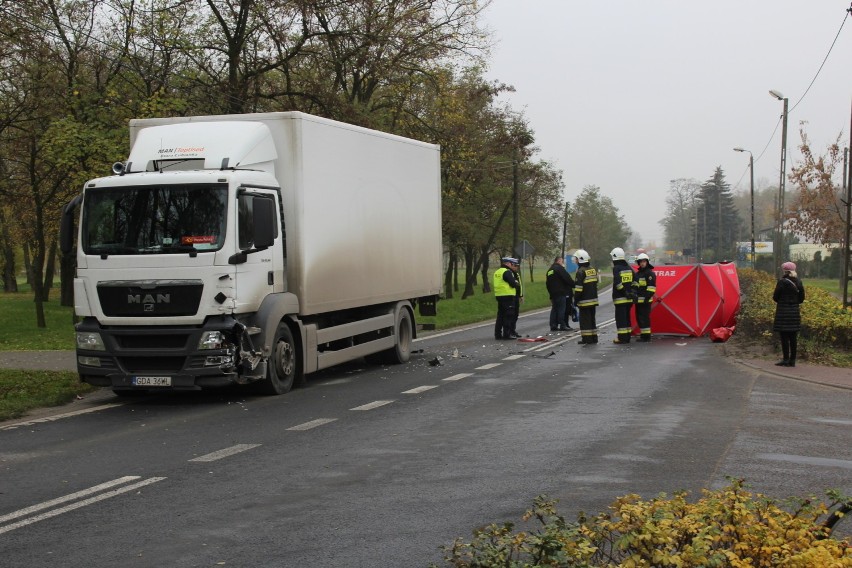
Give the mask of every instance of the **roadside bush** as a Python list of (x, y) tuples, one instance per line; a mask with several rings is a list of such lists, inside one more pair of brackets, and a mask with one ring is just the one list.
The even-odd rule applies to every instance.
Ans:
[[(815, 287), (809, 287), (805, 279), (806, 301), (801, 307), (802, 323), (799, 348), (800, 357), (809, 360), (830, 362), (833, 350), (848, 351), (852, 350), (852, 307), (844, 308), (839, 300), (826, 291)], [(737, 319), (737, 334), (759, 339), (775, 344), (777, 340), (773, 337), (772, 328), (775, 310), (775, 304), (772, 297), (776, 281), (770, 274), (745, 268), (737, 270), (743, 296), (740, 313)]]
[(555, 567), (625, 567), (722, 567), (745, 568), (785, 566), (790, 568), (825, 567), (852, 567), (852, 550), (847, 541), (834, 539), (823, 520), (845, 501), (841, 496), (830, 492), (828, 504), (812, 499), (797, 500), (784, 504), (745, 490), (741, 480), (732, 480), (730, 485), (716, 491), (704, 490), (703, 497), (694, 503), (687, 502), (687, 492), (681, 492), (668, 499), (665, 495), (646, 501), (635, 495), (620, 497), (604, 512), (590, 518), (581, 513), (575, 523), (570, 523), (557, 514), (554, 503), (543, 496), (538, 497), (522, 519), (539, 525), (532, 530), (515, 532), (513, 523), (493, 524), (474, 532), (474, 537), (469, 543), (459, 539), (445, 549), (447, 565), (464, 568), (500, 566), (510, 568)]

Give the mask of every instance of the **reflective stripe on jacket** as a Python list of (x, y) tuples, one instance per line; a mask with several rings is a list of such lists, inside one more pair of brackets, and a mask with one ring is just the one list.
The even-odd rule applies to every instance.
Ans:
[(597, 289), (599, 278), (596, 269), (589, 267), (585, 267), (581, 266), (577, 271), (575, 279), (574, 295), (575, 305), (581, 308), (599, 305)]
[(613, 279), (612, 296), (614, 305), (632, 303), (635, 296), (634, 285), (634, 273), (632, 268), (624, 261), (616, 261), (613, 266)]
[(636, 273), (634, 284), (637, 289), (637, 303), (651, 302), (656, 292), (656, 277), (652, 266), (649, 262), (644, 269), (640, 267)]

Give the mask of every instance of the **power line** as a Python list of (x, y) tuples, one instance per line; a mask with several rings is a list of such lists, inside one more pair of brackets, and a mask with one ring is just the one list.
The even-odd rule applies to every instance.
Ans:
[(846, 13), (838, 31), (826, 55), (812, 80), (805, 91), (800, 98), (788, 112), (792, 112), (802, 101), (808, 93), (819, 75), (832, 51), (843, 28), (852, 8), (852, 7), (846, 10)]

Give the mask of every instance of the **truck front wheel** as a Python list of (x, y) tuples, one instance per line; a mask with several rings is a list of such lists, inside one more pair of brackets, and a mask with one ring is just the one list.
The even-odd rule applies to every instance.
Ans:
[(300, 382), (299, 377), (301, 370), (301, 366), (297, 352), (296, 345), (291, 331), (285, 323), (280, 323), (273, 342), (271, 354), (267, 366), (267, 378), (258, 383), (258, 389), (262, 394), (271, 395), (277, 395), (284, 394), (290, 391), (294, 384)]

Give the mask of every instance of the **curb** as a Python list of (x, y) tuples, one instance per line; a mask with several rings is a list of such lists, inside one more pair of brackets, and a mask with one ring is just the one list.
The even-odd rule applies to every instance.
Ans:
[(810, 378), (804, 377), (800, 375), (793, 375), (777, 371), (773, 369), (768, 369), (742, 359), (734, 358), (733, 360), (739, 364), (758, 371), (762, 373), (793, 380), (835, 388), (847, 390), (852, 390), (852, 384), (844, 384), (832, 382), (828, 382)]

